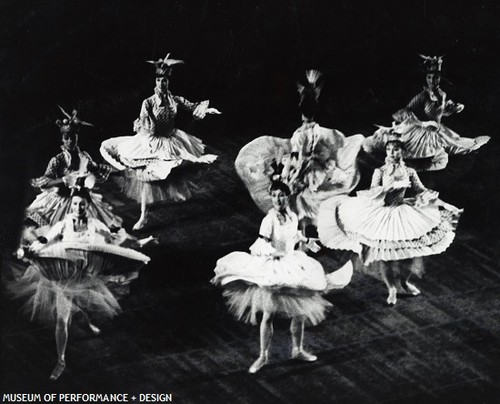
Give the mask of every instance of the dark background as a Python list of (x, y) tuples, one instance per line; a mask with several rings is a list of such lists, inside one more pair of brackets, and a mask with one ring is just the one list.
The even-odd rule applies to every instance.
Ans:
[[(324, 125), (337, 128), (347, 133), (372, 134), (374, 123), (390, 124), (390, 114), (403, 106), (423, 85), (418, 54), (445, 55), (443, 87), (452, 98), (467, 105), (463, 114), (448, 119), (449, 125), (463, 135), (489, 134), (497, 141), (500, 80), (499, 36), (500, 6), (494, 1), (333, 1), (132, 1), (114, 0), (89, 2), (60, 0), (25, 2), (2, 0), (0, 13), (2, 21), (1, 71), (2, 169), (6, 199), (15, 200), (18, 215), (25, 204), (26, 178), (40, 175), (47, 161), (57, 149), (60, 140), (54, 122), (59, 117), (58, 104), (69, 110), (77, 107), (81, 117), (96, 125), (81, 135), (81, 145), (97, 158), (98, 145), (105, 138), (130, 132), (142, 100), (153, 92), (153, 69), (143, 61), (162, 57), (168, 52), (187, 63), (175, 70), (171, 86), (173, 91), (193, 100), (208, 99), (224, 112), (221, 119), (202, 124), (200, 134), (210, 124), (222, 136), (237, 136), (240, 128), (255, 128), (255, 136), (266, 126), (294, 128), (300, 121), (294, 84), (306, 68), (319, 68), (325, 73), (325, 87), (321, 99), (323, 108), (317, 120)], [(476, 173), (488, 195), (497, 194), (496, 162), (490, 162)], [(4, 208), (1, 221), (10, 233), (16, 216)]]
[[(361, 133), (367, 136), (373, 133), (375, 123), (390, 125), (392, 113), (403, 106), (422, 88), (424, 81), (418, 54), (445, 55), (442, 86), (452, 99), (465, 104), (463, 113), (446, 119), (446, 124), (463, 136), (491, 135), (492, 141), (473, 156), (451, 158), (448, 168), (442, 172), (422, 175), (425, 184), (440, 191), (443, 199), (465, 209), (460, 227), (479, 237), (488, 236), (498, 246), (500, 191), (499, 170), (500, 46), (500, 4), (495, 1), (466, 0), (446, 1), (346, 0), (308, 1), (276, 0), (268, 1), (232, 0), (210, 1), (197, 0), (173, 1), (69, 1), (65, 0), (29, 1), (1, 0), (0, 5), (0, 187), (2, 206), (0, 213), (0, 234), (5, 250), (16, 247), (23, 210), (34, 197), (27, 180), (42, 174), (50, 157), (58, 152), (60, 137), (55, 120), (61, 118), (57, 104), (68, 110), (78, 109), (80, 118), (96, 125), (83, 130), (79, 144), (100, 162), (99, 144), (108, 137), (130, 134), (142, 100), (152, 94), (154, 83), (152, 66), (144, 60), (163, 58), (167, 52), (187, 63), (174, 69), (170, 90), (193, 101), (207, 99), (224, 113), (221, 117), (194, 123), (187, 116), (179, 116), (179, 125), (200, 137), (210, 146), (218, 147), (229, 138), (240, 147), (264, 132), (288, 138), (301, 121), (295, 84), (306, 68), (317, 68), (324, 72), (325, 81), (318, 120), (322, 125), (339, 129), (347, 135)], [(186, 253), (181, 264), (189, 265), (190, 255)], [(205, 283), (208, 273), (196, 279)]]

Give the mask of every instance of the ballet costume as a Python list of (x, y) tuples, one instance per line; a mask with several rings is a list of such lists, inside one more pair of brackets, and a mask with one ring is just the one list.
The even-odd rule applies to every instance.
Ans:
[(294, 133), (291, 139), (286, 139), (269, 136), (261, 136), (243, 147), (240, 151), (235, 162), (236, 171), (246, 186), (253, 200), (262, 211), (268, 212), (272, 205), (268, 190), (269, 178), (278, 165), (284, 167), (281, 178), (291, 189), (290, 206), (301, 221), (305, 220), (315, 226), (320, 204), (324, 201), (336, 196), (347, 194), (353, 190), (359, 182), (360, 176), (357, 164), (357, 156), (364, 139), (363, 135), (344, 136), (340, 131), (322, 127), (314, 122), (305, 122)]
[(288, 208), (283, 214), (272, 208), (262, 221), (258, 238), (250, 248), (250, 253), (237, 251), (220, 258), (217, 262), (212, 283), (223, 288), (229, 312), (239, 320), (253, 324), (257, 323), (257, 313), (267, 313), (290, 319), (299, 318), (309, 325), (316, 325), (325, 319), (326, 313), (332, 306), (322, 295), (330, 290), (342, 288), (348, 284), (352, 275), (352, 267), (350, 262), (332, 274), (326, 275), (321, 264), (301, 251), (295, 250), (295, 245), (304, 238), (298, 231), (298, 216)]
[(24, 302), (23, 309), (31, 318), (43, 321), (55, 321), (59, 313), (75, 313), (80, 311), (93, 314), (103, 318), (113, 317), (120, 312), (120, 306), (117, 299), (128, 286), (133, 279), (137, 278), (140, 267), (149, 262), (149, 257), (130, 248), (122, 247), (127, 238), (122, 232), (113, 235), (105, 224), (94, 218), (85, 217), (86, 229), (82, 231), (75, 231), (75, 217), (70, 213), (66, 218), (55, 225), (45, 234), (48, 244), (42, 245), (38, 242), (39, 248), (37, 252), (23, 259), (29, 264), (23, 273), (15, 272), (7, 285), (10, 295)]
[[(415, 170), (409, 167), (401, 160), (397, 161), (387, 158), (386, 164), (374, 171), (370, 190), (358, 192), (356, 197), (347, 197), (340, 201), (326, 201), (320, 208), (318, 231), (320, 239), (324, 246), (334, 249), (350, 250), (358, 253), (369, 274), (376, 276), (377, 267), (368, 265), (381, 261), (390, 262), (408, 260), (414, 260), (418, 258), (442, 253), (449, 247), (455, 236), (455, 230), (462, 211), (440, 200), (437, 192), (426, 189), (420, 181)], [(421, 275), (422, 265), (412, 265), (412, 272)], [(414, 194), (407, 197), (410, 192)]]
[(123, 191), (129, 197), (139, 202), (143, 202), (148, 204), (161, 201), (184, 201), (191, 196), (192, 187), (187, 179), (177, 180), (172, 180), (172, 171), (183, 165), (197, 163), (212, 163), (218, 156), (211, 154), (204, 154), (205, 146), (201, 140), (175, 127), (175, 119), (179, 107), (190, 112), (205, 110), (208, 108), (208, 101), (197, 103), (190, 102), (183, 97), (172, 95), (168, 90), (165, 94), (155, 88), (155, 94), (143, 101), (139, 118), (134, 123), (134, 130), (136, 135), (111, 138), (103, 142), (100, 149), (102, 156), (114, 167), (124, 173)]
[[(43, 176), (31, 180), (31, 186), (43, 190), (26, 209), (26, 217), (41, 227), (54, 225), (65, 218), (70, 211), (71, 200), (70, 193), (70, 187), (74, 186), (78, 178), (85, 177), (85, 183), (105, 182), (108, 178), (112, 168), (107, 165), (95, 163), (87, 152), (83, 151), (78, 147), (72, 150), (62, 146), (62, 151), (51, 159)], [(102, 195), (96, 192), (90, 191), (90, 202), (87, 212), (88, 217), (99, 219), (110, 228), (118, 228), (122, 226), (122, 219), (113, 212), (113, 208), (103, 199)], [(59, 184), (50, 186), (48, 184), (53, 182), (60, 179)]]

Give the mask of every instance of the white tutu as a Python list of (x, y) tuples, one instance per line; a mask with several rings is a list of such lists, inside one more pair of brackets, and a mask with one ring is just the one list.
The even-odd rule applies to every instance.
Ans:
[(457, 213), (431, 203), (426, 206), (417, 206), (410, 201), (394, 206), (386, 206), (375, 203), (373, 199), (368, 196), (351, 197), (339, 203), (333, 202), (326, 203), (321, 206), (320, 220), (318, 227), (319, 238), (326, 247), (337, 249), (348, 249), (362, 254), (362, 260), (366, 265), (374, 261), (393, 261), (437, 254), (446, 250), (454, 239), (456, 225), (458, 221)]
[(191, 186), (188, 180), (180, 181), (178, 179), (171, 181), (172, 170), (182, 165), (194, 163), (212, 163), (218, 156), (210, 154), (203, 155), (205, 147), (201, 140), (178, 129), (174, 129), (169, 137), (155, 136), (142, 131), (134, 136), (127, 136), (108, 139), (102, 143), (100, 151), (102, 155), (111, 165), (120, 170), (126, 170), (122, 184), (124, 193), (131, 198), (140, 202), (145, 189), (146, 203), (168, 200), (181, 201), (188, 199), (191, 195)]
[(490, 140), (490, 136), (480, 136), (476, 138), (472, 138), (460, 137), (458, 134), (442, 124), (432, 123), (429, 126), (428, 123), (409, 118), (399, 126), (406, 128), (402, 132), (401, 140), (405, 145), (405, 151), (407, 158), (415, 159), (428, 158), (433, 157), (443, 149), (449, 154), (466, 154), (478, 149)]
[(254, 325), (258, 323), (258, 314), (264, 312), (273, 314), (287, 319), (300, 318), (304, 320), (307, 325), (317, 325), (326, 318), (326, 313), (334, 306), (318, 294), (299, 295), (282, 291), (280, 293), (256, 286), (248, 286), (244, 287), (236, 285), (232, 285), (222, 293), (227, 300), (227, 305), (230, 313), (237, 319)]
[(263, 256), (256, 256), (243, 252), (234, 252), (218, 260), (212, 282), (225, 288), (224, 295), (227, 299), (229, 310), (237, 319), (254, 324), (257, 324), (257, 313), (265, 311), (287, 318), (301, 317), (310, 325), (315, 325), (324, 320), (326, 312), (333, 306), (320, 295), (330, 289), (341, 288), (348, 284), (352, 275), (352, 267), (349, 262), (342, 269), (335, 272), (327, 277), (320, 263), (299, 251), (295, 251), (281, 257)]
[(321, 292), (327, 290), (327, 282), (322, 265), (317, 261), (309, 257), (304, 253), (300, 251), (294, 251), (282, 257), (262, 256), (256, 256), (243, 252), (233, 252), (218, 260), (213, 281), (215, 283), (224, 286), (230, 282), (239, 281), (254, 284), (258, 286), (276, 290), (289, 288), (296, 290), (298, 294), (302, 290), (309, 292)]
[(168, 137), (162, 136), (156, 136), (148, 133), (140, 132), (134, 136), (127, 136), (112, 138), (104, 141), (101, 146), (101, 153), (106, 160), (116, 168), (122, 170), (126, 168), (139, 168), (154, 165), (149, 169), (150, 175), (155, 176), (147, 180), (161, 180), (166, 178), (172, 169), (176, 167), (183, 160), (206, 163), (213, 161), (217, 157), (214, 155), (203, 155), (205, 146), (201, 140), (178, 129), (175, 129)]
[(52, 258), (34, 259), (22, 276), (18, 277), (6, 286), (12, 297), (24, 301), (22, 310), (33, 319), (44, 321), (56, 321), (58, 313), (75, 312), (80, 311), (89, 312), (102, 317), (112, 317), (118, 314), (121, 310), (117, 299), (106, 284), (106, 280), (93, 274), (86, 261), (81, 260), (75, 261)]
[(392, 129), (401, 134), (401, 140), (405, 146), (405, 159), (409, 165), (420, 171), (432, 171), (445, 168), (448, 162), (448, 155), (462, 155), (473, 152), (486, 144), (490, 140), (490, 136), (481, 136), (474, 138), (470, 138), (462, 137), (455, 132), (444, 125), (433, 121), (423, 122), (411, 115), (401, 123), (394, 126), (394, 128), (387, 128), (383, 127), (377, 130), (373, 136), (369, 137), (364, 141), (363, 148), (367, 153), (381, 153), (385, 151), (386, 133)]
[(38, 319), (44, 321), (55, 321), (58, 313), (82, 311), (89, 312), (102, 317), (111, 317), (117, 314), (120, 310), (116, 295), (122, 295), (132, 280), (137, 278), (140, 267), (149, 261), (149, 257), (136, 251), (118, 246), (106, 244), (73, 242), (58, 242), (41, 250), (38, 256), (30, 259), (30, 264), (24, 273), (20, 274), (19, 270), (15, 271), (15, 267), (10, 268), (15, 272), (13, 278), (6, 285), (11, 296), (24, 301), (23, 310), (33, 319)]

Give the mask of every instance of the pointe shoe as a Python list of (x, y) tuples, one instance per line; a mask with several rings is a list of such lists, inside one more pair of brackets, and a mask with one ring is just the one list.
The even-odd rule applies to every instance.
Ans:
[(141, 229), (144, 228), (145, 224), (147, 223), (147, 219), (145, 215), (144, 217), (141, 216), (137, 222), (134, 225), (132, 229), (136, 231)]
[(253, 374), (257, 373), (260, 369), (268, 363), (268, 356), (266, 355), (261, 355), (251, 366), (249, 369), (249, 373)]
[(66, 364), (64, 360), (58, 360), (58, 361), (49, 378), (50, 380), (54, 381), (58, 379), (64, 371), (66, 367)]
[(408, 282), (406, 282), (405, 288), (407, 293), (408, 293), (411, 295), (416, 296), (421, 294), (421, 291), (414, 285)]
[(149, 244), (156, 245), (160, 244), (159, 243), (159, 239), (157, 237), (149, 236), (149, 237), (142, 239), (138, 240), (139, 247), (141, 248)]
[(313, 362), (317, 360), (317, 356), (309, 353), (305, 351), (302, 349), (297, 348), (293, 348), (292, 351), (292, 358), (296, 360), (308, 362)]
[(397, 290), (395, 287), (391, 287), (389, 290), (389, 295), (387, 299), (387, 304), (390, 305), (395, 305), (397, 301)]
[(101, 331), (98, 327), (93, 324), (89, 322), (88, 325), (89, 328), (91, 332), (95, 335), (99, 335), (101, 332)]

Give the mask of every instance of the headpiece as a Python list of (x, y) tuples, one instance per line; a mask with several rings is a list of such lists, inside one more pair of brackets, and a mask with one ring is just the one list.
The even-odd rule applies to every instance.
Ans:
[(304, 117), (311, 120), (313, 119), (317, 109), (319, 97), (322, 89), (322, 84), (317, 84), (322, 76), (322, 73), (316, 70), (306, 70), (306, 77), (307, 81), (305, 85), (300, 84), (302, 83), (297, 83), (297, 88), (300, 95), (299, 107), (301, 108), (302, 113)]
[(270, 192), (272, 188), (277, 187), (284, 190), (286, 187), (286, 194), (289, 195), (291, 191), (291, 186), (293, 182), (291, 169), (292, 169), (290, 156), (283, 154), (283, 150), (278, 150), (278, 152), (266, 171), (266, 175), (268, 176), (269, 180), (269, 186), (268, 191)]
[(389, 143), (397, 143), (403, 147), (403, 143), (401, 139), (402, 135), (394, 130), (394, 128), (390, 128), (388, 131), (383, 134), (383, 139), (386, 146)]
[(86, 122), (79, 119), (77, 115), (77, 110), (73, 110), (71, 115), (66, 112), (61, 106), (58, 106), (62, 112), (65, 117), (61, 121), (60, 119), (56, 120), (56, 123), (59, 127), (61, 133), (78, 133), (80, 126), (94, 126), (90, 123)]
[(423, 59), (422, 66), (423, 64), (423, 68), (426, 73), (440, 73), (442, 68), (443, 56), (432, 56), (434, 57), (422, 55), (418, 55)]
[(71, 187), (71, 191), (70, 195), (71, 197), (78, 196), (83, 198), (90, 202), (90, 193), (89, 189), (94, 185), (90, 184), (86, 177), (78, 177), (75, 182)]
[(271, 169), (273, 170), (270, 176), (270, 178), (271, 182), (280, 181), (282, 181), (281, 175), (282, 175), (284, 167), (284, 164), (280, 162), (279, 164), (275, 159), (271, 164)]
[(161, 58), (156, 61), (145, 61), (148, 63), (154, 64), (156, 69), (155, 74), (156, 72), (156, 77), (159, 77), (170, 76), (172, 70), (172, 66), (179, 64), (183, 64), (184, 62), (183, 60), (171, 59), (169, 58), (170, 54), (169, 52), (165, 57), (166, 58), (162, 59)]

